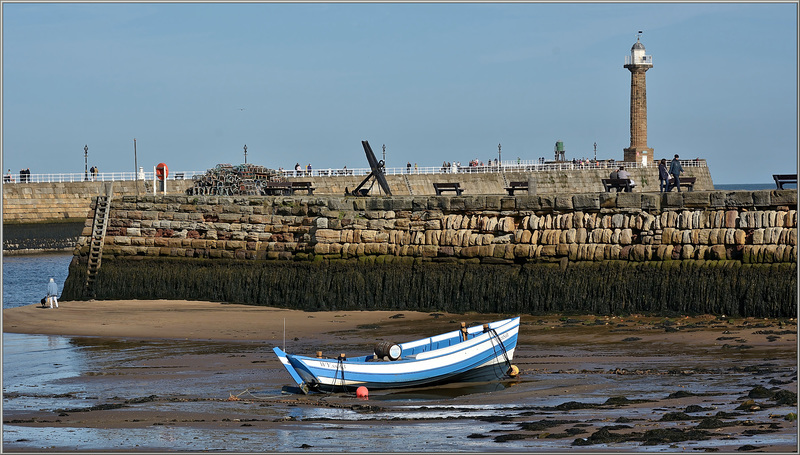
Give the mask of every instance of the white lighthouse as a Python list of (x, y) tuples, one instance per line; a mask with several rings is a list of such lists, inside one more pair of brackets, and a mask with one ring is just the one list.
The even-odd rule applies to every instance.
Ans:
[(647, 105), (645, 72), (653, 67), (652, 56), (646, 55), (644, 46), (640, 41), (641, 30), (632, 48), (630, 56), (626, 56), (624, 68), (628, 69), (631, 73), (630, 118), (630, 147), (624, 149), (624, 162), (636, 162), (646, 166), (653, 161), (653, 149), (647, 146)]

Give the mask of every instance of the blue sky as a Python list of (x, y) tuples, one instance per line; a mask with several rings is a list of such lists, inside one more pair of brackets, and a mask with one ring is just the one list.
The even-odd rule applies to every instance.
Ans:
[(83, 172), (83, 145), (89, 145), (89, 166), (97, 165), (102, 172), (134, 170), (133, 139), (137, 140), (138, 163), (147, 168), (164, 161), (172, 171), (202, 171), (221, 163), (241, 164), (246, 143), (249, 163), (290, 169), (297, 162), (318, 168), (367, 167), (360, 140), (369, 140), (380, 160), (380, 145), (386, 144), (386, 166), (437, 166), (444, 162), (494, 159), (500, 142), (503, 159), (552, 159), (555, 141), (564, 141), (567, 158), (593, 157), (596, 141), (598, 158), (621, 160), (630, 140), (629, 119), (630, 73), (622, 67), (638, 32), (655, 66), (647, 72), (648, 142), (657, 157), (706, 158), (715, 183), (770, 183), (772, 174), (797, 170), (797, 46), (797, 3), (391, 3), (228, 3), (7, 3), (3, 3), (3, 169), (30, 168), (32, 173)]

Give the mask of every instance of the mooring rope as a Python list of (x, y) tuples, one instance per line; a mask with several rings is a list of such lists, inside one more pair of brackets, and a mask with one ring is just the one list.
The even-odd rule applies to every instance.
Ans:
[(280, 396), (268, 397), (259, 397), (252, 394), (249, 389), (245, 389), (245, 390), (235, 395), (229, 392), (229, 397), (224, 401), (242, 401), (241, 396), (246, 393), (256, 401), (267, 401), (281, 398)]
[[(492, 328), (488, 330), (492, 336), (492, 338), (496, 338), (499, 344), (506, 365), (509, 370), (512, 366), (508, 356), (508, 354), (504, 344), (497, 333), (495, 329)], [(493, 345), (493, 351), (494, 349), (494, 343)]]
[(341, 369), (341, 383), (343, 392), (347, 392), (346, 388), (344, 371), (343, 359), (341, 355), (337, 360), (338, 360), (336, 371), (334, 375), (334, 379), (332, 387), (332, 391), (335, 390), (335, 386), (337, 378), (338, 378), (340, 369)]

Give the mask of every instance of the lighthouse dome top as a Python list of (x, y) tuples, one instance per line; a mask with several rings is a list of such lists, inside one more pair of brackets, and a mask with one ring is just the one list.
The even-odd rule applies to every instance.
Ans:
[(633, 65), (637, 67), (645, 66), (652, 66), (652, 56), (646, 55), (644, 45), (640, 41), (639, 37), (637, 35), (637, 40), (635, 44), (631, 48), (630, 56), (626, 56), (625, 65)]

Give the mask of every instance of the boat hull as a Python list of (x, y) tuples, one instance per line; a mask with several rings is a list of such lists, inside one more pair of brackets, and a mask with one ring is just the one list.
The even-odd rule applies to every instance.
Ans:
[(303, 392), (310, 390), (329, 391), (351, 391), (360, 386), (372, 389), (402, 388), (432, 385), (448, 382), (455, 382), (498, 379), (506, 375), (516, 348), (519, 325), (519, 317), (487, 324), (487, 329), (479, 327), (469, 328), (465, 337), (459, 330), (436, 336), (401, 344), (402, 354), (400, 359), (395, 361), (374, 361), (372, 355), (349, 359), (324, 359), (288, 354), (276, 347), (274, 351)]

